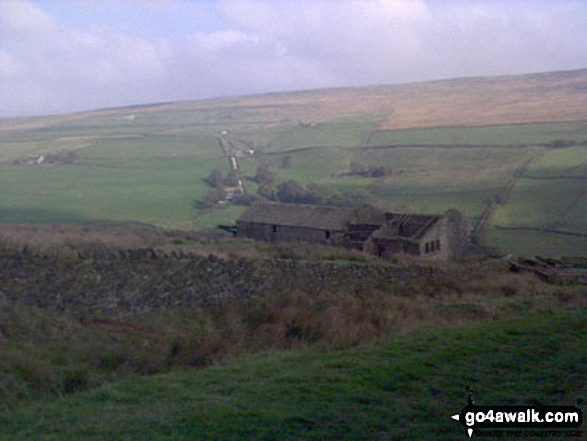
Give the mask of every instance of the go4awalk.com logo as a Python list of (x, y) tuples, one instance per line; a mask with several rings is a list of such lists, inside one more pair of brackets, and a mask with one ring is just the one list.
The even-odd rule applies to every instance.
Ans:
[(481, 435), (495, 437), (541, 438), (546, 437), (581, 437), (581, 432), (577, 429), (583, 424), (583, 411), (577, 406), (537, 406), (533, 405), (487, 406), (475, 405), (470, 393), (468, 403), (458, 414), (450, 416), (455, 420), (460, 422), (465, 428), (470, 438), (475, 433)]

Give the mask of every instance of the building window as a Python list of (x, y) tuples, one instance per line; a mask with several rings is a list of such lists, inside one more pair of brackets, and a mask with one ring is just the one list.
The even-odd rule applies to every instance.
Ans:
[(329, 239), (331, 235), (330, 231), (326, 230), (328, 231), (325, 231), (325, 239)]
[(440, 240), (437, 239), (436, 242), (436, 250), (439, 251), (440, 251)]
[(277, 233), (278, 228), (277, 225), (272, 225), (272, 231), (273, 233)]
[(425, 246), (425, 253), (429, 253), (430, 251), (429, 247), (429, 243), (426, 243)]
[(382, 245), (378, 245), (377, 248), (377, 254), (379, 257), (383, 257), (385, 252), (385, 247)]
[(435, 242), (433, 242), (435, 241), (431, 242), (431, 252), (434, 252), (435, 250)]

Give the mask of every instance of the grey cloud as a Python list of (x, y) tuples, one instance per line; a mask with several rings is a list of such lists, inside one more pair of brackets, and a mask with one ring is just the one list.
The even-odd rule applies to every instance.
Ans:
[(45, 13), (39, 8), (26, 1), (16, 0), (4, 0), (0, 2), (0, 36), (5, 40), (10, 39), (14, 40), (27, 39), (39, 32), (53, 31), (57, 28), (57, 24), (52, 17)]
[[(504, 74), (587, 67), (587, 5), (575, 1), (541, 2), (479, 1), (473, 2), (428, 2), (420, 0), (375, 0), (371, 1), (329, 0), (227, 0), (219, 2), (218, 11), (225, 24), (210, 32), (200, 31), (196, 22), (192, 34), (178, 40), (142, 36), (109, 28), (80, 30), (68, 28), (27, 0), (0, 0), (0, 116), (61, 112), (162, 101), (312, 88), (405, 82), (458, 76)], [(183, 1), (175, 1), (166, 12), (182, 6)], [(143, 7), (152, 8), (157, 5), (150, 0)], [(121, 3), (111, 0), (119, 8)]]

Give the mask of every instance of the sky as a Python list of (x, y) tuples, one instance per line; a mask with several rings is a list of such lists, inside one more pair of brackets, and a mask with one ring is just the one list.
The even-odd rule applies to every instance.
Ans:
[(43, 115), (141, 104), (308, 89), (402, 83), (458, 77), (514, 74), (587, 68), (587, 2), (580, 0), (196, 0), (0, 0), (0, 117)]

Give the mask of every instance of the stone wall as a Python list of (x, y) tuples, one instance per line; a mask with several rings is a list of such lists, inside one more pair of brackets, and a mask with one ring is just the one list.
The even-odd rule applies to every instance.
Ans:
[[(445, 216), (437, 221), (435, 225), (420, 239), (419, 248), (420, 255), (426, 258), (443, 260), (454, 259), (460, 257), (453, 254), (452, 250), (455, 246), (454, 243), (451, 247), (450, 231), (451, 226), (450, 219)], [(434, 251), (432, 251), (432, 246), (434, 243)], [(427, 250), (426, 245), (428, 245), (428, 253)]]
[(406, 267), (370, 264), (337, 264), (328, 262), (260, 259), (237, 259), (223, 260), (211, 255), (207, 257), (183, 254), (179, 251), (163, 254), (150, 250), (132, 250), (116, 251), (101, 248), (88, 252), (77, 252), (76, 256), (67, 258), (51, 255), (19, 251), (0, 251), (0, 306), (23, 304), (54, 308), (63, 311), (106, 314), (131, 313), (171, 306), (212, 305), (236, 298), (244, 301), (280, 290), (314, 293), (336, 290), (361, 295), (368, 295), (376, 290), (402, 295), (412, 295), (424, 289), (424, 285), (450, 283), (451, 276), (439, 269), (422, 265)]
[(455, 259), (463, 258), (466, 254), (471, 244), (470, 240), (473, 227), (473, 222), (471, 218), (464, 215), (456, 210), (452, 209), (445, 212), (446, 226), (446, 234), (449, 250), (450, 248), (450, 258)]

